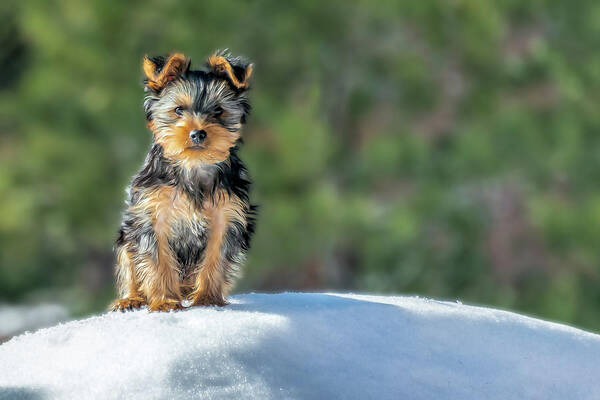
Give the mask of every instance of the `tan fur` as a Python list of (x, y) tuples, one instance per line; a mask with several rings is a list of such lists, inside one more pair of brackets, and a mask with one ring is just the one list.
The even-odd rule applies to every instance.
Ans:
[(139, 308), (147, 303), (146, 302), (139, 290), (139, 284), (136, 277), (135, 268), (127, 248), (123, 247), (118, 249), (117, 256), (117, 286), (122, 298), (114, 302), (111, 307), (114, 309), (118, 309), (123, 310), (128, 309)]
[(225, 298), (231, 289), (231, 284), (227, 283), (225, 277), (225, 270), (227, 266), (223, 264), (222, 246), (227, 227), (232, 221), (237, 220), (245, 224), (243, 205), (239, 200), (230, 196), (225, 192), (218, 192), (213, 201), (205, 202), (204, 207), (210, 225), (210, 229), (208, 241), (201, 264), (195, 271), (194, 288), (189, 297), (192, 301), (192, 305), (227, 305)]
[(147, 80), (147, 86), (154, 90), (159, 90), (165, 87), (168, 82), (175, 79), (186, 71), (190, 62), (182, 53), (176, 53), (169, 56), (161, 71), (157, 73), (157, 67), (153, 61), (147, 56), (144, 57), (143, 62), (143, 70)]
[(175, 307), (179, 304), (181, 297), (179, 285), (179, 273), (174, 255), (173, 255), (168, 243), (169, 232), (170, 228), (169, 224), (175, 213), (181, 210), (175, 206), (178, 203), (176, 190), (169, 186), (163, 186), (154, 192), (154, 196), (150, 199), (148, 204), (153, 215), (153, 220), (154, 230), (158, 245), (158, 259), (155, 266), (154, 276), (152, 276), (142, 282), (141, 288), (149, 302), (149, 309), (154, 310), (163, 309), (171, 304)]
[(247, 89), (249, 85), (248, 81), (252, 73), (253, 69), (252, 64), (248, 65), (245, 71), (243, 79), (239, 80), (236, 76), (231, 65), (225, 57), (214, 54), (208, 58), (208, 65), (212, 68), (218, 73), (222, 73), (227, 75), (232, 84), (239, 89)]

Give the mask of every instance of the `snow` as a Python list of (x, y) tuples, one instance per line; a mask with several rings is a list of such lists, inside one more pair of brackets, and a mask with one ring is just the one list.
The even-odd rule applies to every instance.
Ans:
[(497, 310), (412, 297), (392, 297), (339, 294), (280, 293), (236, 295), (226, 308), (197, 307), (174, 313), (150, 313), (145, 310), (126, 313), (108, 313), (18, 336), (0, 346), (0, 398), (114, 399), (239, 398), (274, 399), (526, 399), (600, 399), (600, 336), (570, 327)]

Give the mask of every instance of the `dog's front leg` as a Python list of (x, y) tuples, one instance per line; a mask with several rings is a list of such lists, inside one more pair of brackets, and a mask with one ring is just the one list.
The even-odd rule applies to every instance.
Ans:
[(118, 243), (116, 248), (117, 264), (116, 268), (118, 288), (120, 298), (114, 301), (110, 307), (114, 311), (123, 311), (137, 309), (146, 304), (146, 300), (143, 296), (139, 289), (139, 283), (136, 275), (134, 262), (131, 258), (131, 254), (127, 243)]
[(181, 302), (181, 293), (180, 289), (181, 283), (180, 273), (177, 261), (169, 245), (167, 233), (161, 229), (162, 227), (155, 225), (154, 236), (155, 234), (155, 250), (152, 255), (147, 257), (139, 264), (136, 267), (141, 282), (140, 287), (148, 302), (148, 309), (151, 311), (165, 311), (182, 309)]
[(134, 216), (124, 224), (129, 230), (125, 236), (128, 240), (117, 245), (117, 276), (119, 284), (119, 290), (121, 298), (113, 303), (113, 310), (123, 310), (137, 308), (147, 304), (150, 311), (164, 311), (181, 309), (180, 278), (178, 264), (168, 243), (168, 221), (149, 216), (145, 211), (136, 213), (137, 209), (130, 209), (128, 213)]
[(227, 226), (227, 216), (224, 208), (220, 207), (210, 207), (205, 210), (206, 216), (209, 226), (209, 233), (202, 260), (200, 264), (194, 272), (194, 282), (193, 290), (189, 296), (193, 306), (202, 305), (214, 305), (223, 306), (227, 304), (225, 297), (225, 291), (226, 287), (225, 280), (225, 261), (222, 256), (222, 248)]

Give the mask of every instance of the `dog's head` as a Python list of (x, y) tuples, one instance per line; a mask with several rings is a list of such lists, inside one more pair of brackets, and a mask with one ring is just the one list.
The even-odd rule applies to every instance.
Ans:
[(144, 104), (148, 125), (153, 133), (155, 142), (161, 146), (165, 157), (186, 166), (218, 163), (228, 159), (231, 148), (235, 146), (240, 138), (240, 130), (250, 110), (246, 94), (249, 87), (249, 79), (252, 73), (252, 65), (241, 58), (232, 56), (224, 52), (217, 52), (208, 58), (205, 70), (191, 70), (190, 60), (180, 53), (173, 54), (168, 57), (144, 57), (143, 65), (147, 95)]

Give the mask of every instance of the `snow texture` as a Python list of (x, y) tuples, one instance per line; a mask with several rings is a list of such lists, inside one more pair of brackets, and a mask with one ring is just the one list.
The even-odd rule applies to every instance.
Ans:
[(280, 294), (253, 294), (234, 296), (226, 308), (193, 308), (173, 313), (150, 313), (145, 310), (126, 313), (109, 313), (21, 335), (0, 346), (0, 399), (176, 399), (180, 398), (333, 399), (600, 399), (600, 336), (562, 325), (534, 319), (503, 311), (411, 297), (389, 297), (357, 295), (284, 293)]

